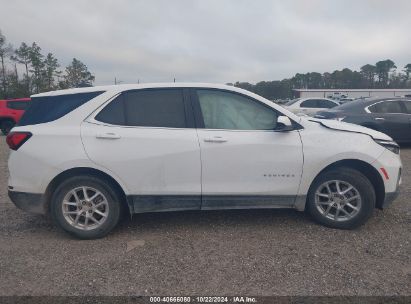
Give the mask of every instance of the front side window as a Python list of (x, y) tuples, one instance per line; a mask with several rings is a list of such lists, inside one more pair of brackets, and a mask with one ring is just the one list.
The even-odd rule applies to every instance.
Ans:
[(125, 118), (125, 117), (124, 95), (119, 95), (106, 106), (103, 110), (99, 112), (95, 118), (98, 121), (114, 125), (126, 125)]
[(336, 106), (337, 106), (337, 104), (331, 101), (327, 100), (317, 100), (318, 107), (321, 108), (332, 108)]
[(317, 105), (317, 100), (313, 99), (311, 99), (303, 101), (300, 105), (300, 107), (305, 108), (315, 108), (319, 107)]
[(215, 90), (199, 89), (197, 93), (200, 106), (204, 122), (204, 127), (207, 129), (219, 129), (242, 130), (273, 130), (276, 128), (278, 113), (269, 107), (257, 101), (242, 95), (224, 91)]
[(99, 121), (115, 125), (155, 127), (182, 128), (186, 127), (185, 111), (182, 89), (151, 89), (147, 90), (138, 90), (123, 93), (112, 101), (94, 118)]
[(385, 102), (380, 102), (369, 107), (369, 111), (372, 113), (379, 113), (383, 114), (394, 113), (402, 113), (402, 109), (401, 104), (399, 101), (383, 101)]

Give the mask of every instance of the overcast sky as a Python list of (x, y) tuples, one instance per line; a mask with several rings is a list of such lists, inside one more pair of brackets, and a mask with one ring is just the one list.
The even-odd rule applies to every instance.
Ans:
[(96, 77), (96, 84), (112, 84), (115, 77), (126, 83), (172, 81), (174, 77), (179, 81), (197, 81), (222, 83), (240, 81), (278, 80), (291, 77), (296, 73), (332, 71), (346, 67), (358, 70), (363, 64), (376, 62), (383, 59), (392, 59), (400, 69), (411, 60), (411, 0), (339, 0), (266, 1), (262, 0), (201, 0), (146, 1), (126, 0), (65, 0), (0, 0), (0, 28), (9, 41), (16, 47), (23, 41), (30, 43), (34, 41), (40, 45), (44, 53), (53, 52), (62, 65), (67, 65), (74, 56), (87, 64), (90, 70)]

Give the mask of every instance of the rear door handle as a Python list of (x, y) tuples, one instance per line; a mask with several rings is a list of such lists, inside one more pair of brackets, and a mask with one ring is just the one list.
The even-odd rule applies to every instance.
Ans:
[(374, 119), (380, 121), (385, 121), (385, 118), (377, 117)]
[(215, 137), (210, 138), (206, 138), (205, 137), (204, 142), (215, 143), (222, 143), (227, 142), (227, 139), (217, 136)]
[(120, 139), (121, 137), (120, 135), (113, 133), (104, 133), (102, 134), (98, 134), (97, 133), (96, 138), (101, 139)]

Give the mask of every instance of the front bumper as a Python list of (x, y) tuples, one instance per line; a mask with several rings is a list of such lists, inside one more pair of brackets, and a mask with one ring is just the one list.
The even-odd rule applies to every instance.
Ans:
[(383, 209), (387, 207), (398, 197), (400, 193), (399, 188), (397, 191), (393, 192), (385, 193), (385, 198), (383, 203), (381, 207), (381, 209)]
[(18, 208), (31, 213), (42, 214), (46, 214), (46, 203), (43, 195), (41, 194), (21, 192), (14, 191), (8, 190), (8, 195), (11, 200)]
[(391, 192), (386, 192), (385, 194), (385, 198), (380, 209), (383, 209), (387, 207), (399, 196), (400, 192), (400, 186), (402, 179), (402, 169), (401, 167), (398, 171), (397, 181), (396, 184), (395, 191)]

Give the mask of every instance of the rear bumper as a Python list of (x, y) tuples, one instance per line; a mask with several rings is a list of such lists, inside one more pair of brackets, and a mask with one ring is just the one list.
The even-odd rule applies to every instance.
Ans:
[(46, 214), (46, 205), (43, 194), (31, 193), (11, 191), (9, 189), (8, 194), (8, 195), (11, 200), (14, 204), (18, 208), (31, 213), (42, 214)]

